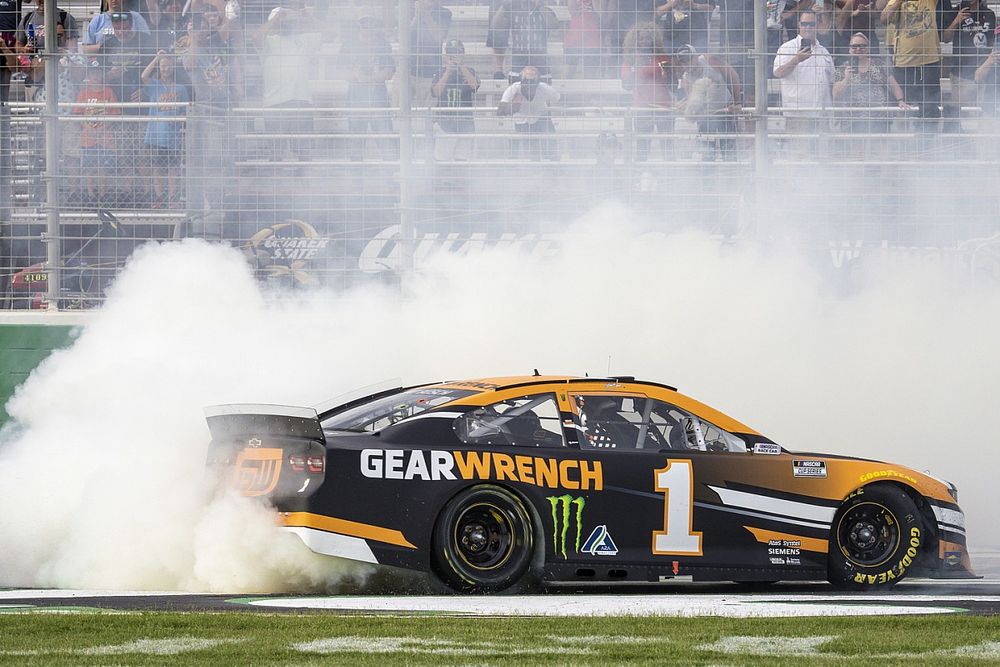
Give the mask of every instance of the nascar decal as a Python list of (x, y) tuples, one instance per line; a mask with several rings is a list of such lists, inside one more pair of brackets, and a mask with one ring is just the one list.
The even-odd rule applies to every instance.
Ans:
[(827, 477), (826, 461), (817, 460), (793, 460), (793, 475), (796, 477), (804, 477), (823, 478)]
[(455, 452), (436, 450), (397, 450), (363, 449), (360, 456), (360, 471), (366, 478), (412, 480), (490, 480), (519, 482), (552, 489), (603, 491), (602, 462), (572, 459), (559, 459), (481, 451)]
[(756, 454), (779, 455), (782, 453), (779, 445), (771, 443), (755, 443), (753, 447), (753, 453)]
[(552, 507), (553, 533), (553, 548), (556, 553), (561, 553), (563, 559), (567, 559), (567, 537), (571, 522), (575, 528), (575, 552), (580, 553), (580, 545), (583, 513), (586, 502), (584, 497), (575, 497), (568, 495), (546, 497)]

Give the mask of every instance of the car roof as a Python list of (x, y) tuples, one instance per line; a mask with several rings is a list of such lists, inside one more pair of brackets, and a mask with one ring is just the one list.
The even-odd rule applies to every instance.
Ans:
[(728, 431), (745, 434), (760, 435), (757, 431), (729, 416), (703, 403), (678, 392), (676, 388), (665, 384), (637, 379), (631, 376), (590, 377), (528, 375), (524, 376), (507, 376), (448, 381), (424, 386), (468, 390), (476, 392), (454, 401), (448, 405), (484, 405), (526, 394), (566, 391), (585, 393), (640, 394), (673, 404)]

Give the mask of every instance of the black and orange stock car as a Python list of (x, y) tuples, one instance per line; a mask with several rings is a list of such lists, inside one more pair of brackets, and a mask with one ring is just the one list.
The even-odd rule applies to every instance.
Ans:
[(281, 524), (317, 553), (431, 572), (456, 590), (490, 592), (508, 588), (532, 571), (546, 581), (659, 582), (683, 576), (698, 581), (827, 580), (842, 587), (889, 587), (905, 576), (972, 577), (963, 516), (954, 485), (900, 465), (840, 456), (788, 451), (742, 423), (667, 386), (628, 377), (589, 378), (529, 376), (446, 382), (389, 390), (325, 410), (255, 405), (220, 406), (206, 410), (212, 435), (209, 463), (226, 469), (242, 494), (266, 498), (276, 510)]

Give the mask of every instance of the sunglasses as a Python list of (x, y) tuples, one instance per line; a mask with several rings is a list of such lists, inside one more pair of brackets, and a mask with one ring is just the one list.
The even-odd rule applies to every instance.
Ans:
[(848, 46), (852, 49), (867, 49), (869, 45), (865, 44), (851, 44)]
[(799, 25), (801, 27), (814, 27), (816, 26), (816, 22), (800, 22)]

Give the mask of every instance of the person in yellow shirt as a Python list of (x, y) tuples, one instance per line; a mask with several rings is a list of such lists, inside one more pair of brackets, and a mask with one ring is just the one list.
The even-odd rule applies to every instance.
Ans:
[(906, 101), (919, 107), (919, 118), (932, 120), (920, 124), (921, 130), (937, 129), (940, 116), (941, 93), (940, 82), (941, 54), (940, 41), (951, 41), (955, 26), (949, 0), (877, 0), (876, 6), (881, 12), (881, 21), (888, 26), (886, 40), (894, 54), (894, 76), (902, 87)]

